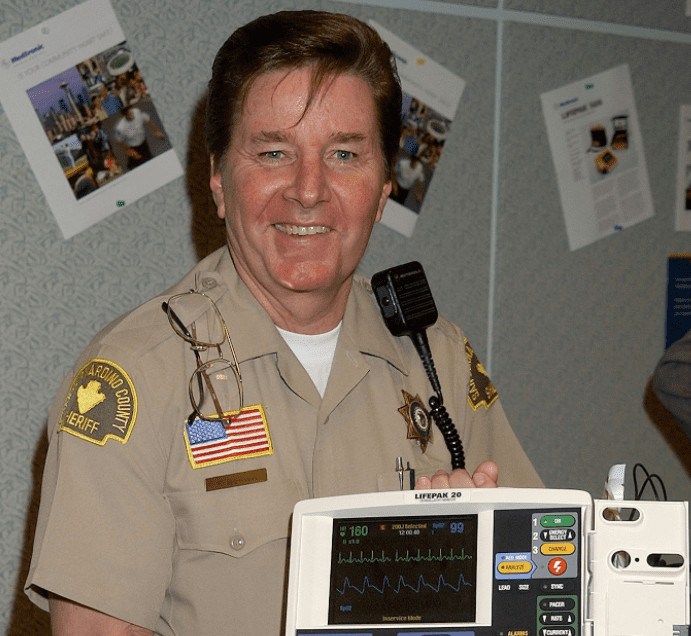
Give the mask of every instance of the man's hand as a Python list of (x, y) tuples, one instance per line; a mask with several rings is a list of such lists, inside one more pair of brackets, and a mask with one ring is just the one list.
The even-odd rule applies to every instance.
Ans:
[(472, 476), (465, 469), (455, 469), (450, 473), (440, 470), (431, 478), (422, 476), (416, 480), (415, 489), (471, 488), (475, 487), (488, 488), (493, 488), (497, 487), (498, 475), (498, 467), (494, 462), (489, 460), (481, 463), (476, 469)]

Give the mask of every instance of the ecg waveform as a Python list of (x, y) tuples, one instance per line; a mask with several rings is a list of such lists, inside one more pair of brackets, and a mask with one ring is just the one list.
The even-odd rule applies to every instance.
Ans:
[(432, 554), (431, 548), (425, 555), (420, 549), (411, 555), (410, 551), (406, 551), (404, 555), (399, 554), (398, 549), (393, 558), (386, 556), (382, 550), (381, 556), (375, 555), (373, 550), (369, 556), (365, 556), (361, 551), (359, 557), (354, 557), (351, 551), (348, 557), (344, 557), (340, 552), (338, 555), (338, 564), (384, 563), (393, 561), (397, 563), (424, 562), (461, 561), (472, 559), (472, 556), (466, 555), (465, 550), (461, 550), (460, 554), (455, 554), (453, 548), (451, 548), (449, 554), (443, 554), (441, 549), (438, 554)]
[(363, 595), (369, 590), (373, 590), (383, 595), (388, 589), (397, 594), (409, 590), (415, 593), (419, 593), (426, 589), (439, 593), (445, 588), (449, 588), (456, 592), (460, 592), (463, 587), (472, 587), (472, 584), (467, 582), (462, 574), (460, 574), (456, 583), (448, 583), (445, 579), (443, 575), (439, 575), (436, 585), (426, 582), (423, 575), (419, 576), (415, 585), (412, 585), (406, 582), (404, 576), (400, 575), (395, 586), (391, 584), (389, 577), (385, 575), (380, 587), (372, 583), (367, 575), (365, 576), (361, 587), (352, 584), (347, 576), (344, 580), (343, 586), (335, 588), (339, 594), (344, 595), (351, 589)]
[(477, 582), (477, 515), (454, 514), (447, 516), (410, 516), (402, 517), (333, 519), (329, 604), (329, 624), (381, 624), (400, 619), (421, 623), (471, 622), (475, 621)]

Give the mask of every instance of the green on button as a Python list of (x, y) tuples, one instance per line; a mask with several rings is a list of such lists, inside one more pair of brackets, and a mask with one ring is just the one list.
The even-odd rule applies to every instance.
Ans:
[(546, 515), (541, 518), (541, 523), (543, 527), (572, 527), (575, 523), (575, 519), (573, 515), (564, 514), (566, 515)]

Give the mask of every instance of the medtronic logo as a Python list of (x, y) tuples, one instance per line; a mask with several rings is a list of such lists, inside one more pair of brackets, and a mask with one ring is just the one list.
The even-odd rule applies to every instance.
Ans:
[(21, 55), (10, 58), (13, 64), (20, 61), (25, 58), (43, 49), (45, 45), (41, 44), (34, 48), (28, 51), (23, 52)]

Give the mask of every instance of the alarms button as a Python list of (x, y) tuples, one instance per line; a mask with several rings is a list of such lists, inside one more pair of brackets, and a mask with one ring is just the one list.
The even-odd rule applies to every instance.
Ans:
[(541, 546), (540, 551), (543, 555), (549, 556), (560, 555), (572, 555), (575, 551), (575, 545), (571, 543), (559, 542), (557, 543), (546, 543)]

